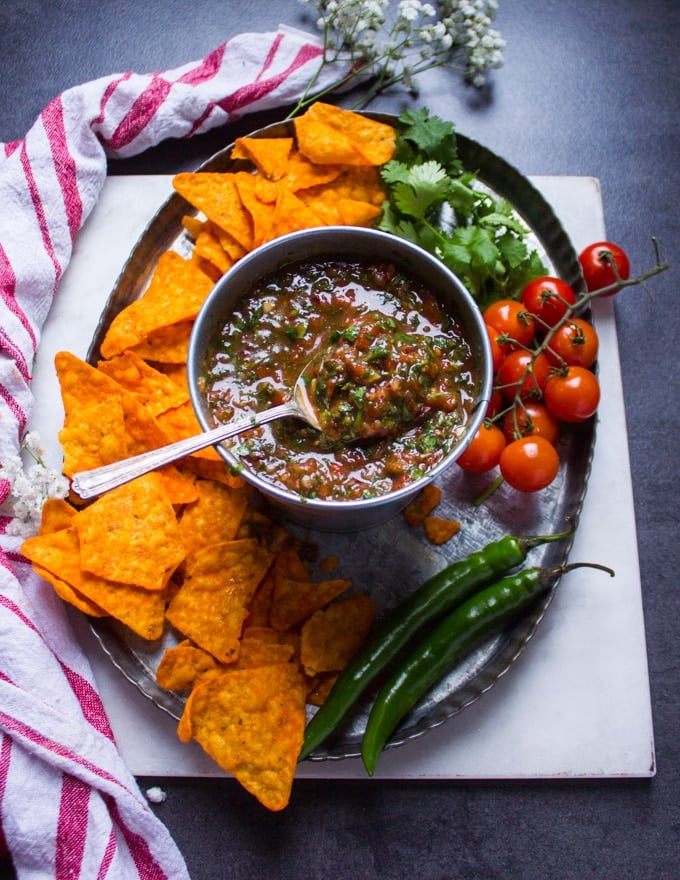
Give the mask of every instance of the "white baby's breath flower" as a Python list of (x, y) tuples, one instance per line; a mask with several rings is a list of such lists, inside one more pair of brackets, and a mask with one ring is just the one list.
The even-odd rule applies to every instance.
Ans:
[(20, 452), (25, 453), (9, 456), (0, 465), (0, 484), (2, 488), (0, 495), (4, 500), (0, 506), (0, 513), (11, 519), (6, 530), (8, 534), (26, 537), (36, 533), (39, 527), (44, 503), (49, 498), (64, 498), (68, 493), (69, 487), (68, 480), (60, 473), (47, 466), (43, 460), (44, 451), (37, 432), (33, 431), (26, 434)]
[[(484, 85), (486, 72), (502, 66), (505, 41), (492, 26), (498, 7), (497, 0), (438, 0), (434, 3), (417, 0), (342, 0), (299, 0), (306, 6), (315, 9), (317, 26), (324, 36), (324, 55), (317, 76), (323, 67), (339, 60), (351, 61), (351, 70), (340, 83), (336, 83), (327, 91), (350, 84), (355, 77), (372, 78), (372, 85), (357, 104), (364, 105), (382, 91), (398, 84), (414, 92), (417, 74), (436, 67), (442, 67), (461, 72), (474, 85)], [(290, 116), (294, 115), (320, 96), (314, 89), (315, 76)]]

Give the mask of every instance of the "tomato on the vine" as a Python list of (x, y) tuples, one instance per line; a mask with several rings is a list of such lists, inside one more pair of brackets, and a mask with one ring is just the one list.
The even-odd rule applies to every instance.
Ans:
[(544, 404), (536, 401), (528, 400), (515, 407), (506, 414), (503, 420), (502, 429), (508, 443), (523, 436), (541, 436), (554, 445), (558, 442), (560, 431), (558, 420), (548, 409)]
[(497, 373), (497, 385), (508, 400), (514, 399), (518, 392), (522, 398), (533, 397), (539, 397), (543, 391), (551, 369), (551, 364), (543, 353), (536, 354), (522, 349), (516, 349), (508, 354), (501, 365)]
[(564, 371), (553, 374), (546, 384), (544, 391), (545, 404), (555, 417), (562, 421), (573, 423), (582, 422), (594, 415), (600, 402), (600, 388), (598, 380), (594, 373), (586, 368), (579, 366), (569, 366)]
[(487, 324), (486, 328), (490, 343), (491, 349), (493, 373), (497, 371), (507, 353), (507, 345), (498, 339), (503, 335), (494, 327)]
[[(580, 253), (579, 260), (588, 291), (593, 293), (617, 282), (617, 275), (622, 280), (628, 279), (630, 274), (630, 266), (628, 257), (624, 250), (617, 245), (611, 242), (604, 241), (591, 244)], [(618, 292), (621, 287), (617, 287), (604, 296), (610, 296)], [(613, 266), (616, 266), (616, 274)]]
[(487, 407), (486, 416), (487, 419), (492, 419), (501, 413), (506, 405), (506, 402), (500, 389), (493, 389), (489, 403)]
[(497, 466), (506, 443), (505, 435), (496, 424), (484, 421), (470, 443), (458, 458), (457, 462), (460, 467), (467, 471), (479, 473), (487, 471)]
[(526, 309), (537, 318), (539, 325), (546, 327), (553, 327), (566, 313), (569, 307), (576, 303), (576, 296), (571, 286), (561, 278), (550, 276), (543, 276), (530, 280), (523, 289), (520, 298)]
[(529, 345), (534, 336), (536, 327), (534, 318), (521, 302), (511, 299), (500, 299), (490, 304), (483, 312), (484, 321), (495, 329), (501, 334), (522, 345)]
[(550, 484), (555, 478), (559, 469), (559, 456), (554, 446), (545, 438), (538, 436), (531, 436), (515, 440), (505, 447), (500, 458), (500, 470), (505, 481), (514, 489), (524, 492), (533, 492), (541, 490)]
[(599, 346), (599, 339), (596, 331), (592, 324), (582, 319), (572, 318), (566, 322), (553, 334), (545, 353), (549, 360), (556, 365), (580, 366), (588, 368), (592, 366), (597, 358)]

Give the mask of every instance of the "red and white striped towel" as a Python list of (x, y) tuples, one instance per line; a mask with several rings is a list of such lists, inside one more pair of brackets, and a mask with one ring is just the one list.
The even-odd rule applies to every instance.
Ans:
[[(23, 140), (0, 145), (0, 463), (17, 453), (32, 414), (31, 367), (43, 326), (72, 252), (74, 239), (95, 203), (105, 180), (107, 157), (132, 156), (169, 137), (190, 137), (243, 114), (295, 102), (319, 66), (321, 49), (313, 37), (282, 27), (276, 33), (240, 35), (201, 60), (163, 73), (114, 75), (69, 89), (47, 106)], [(119, 755), (88, 664), (76, 642), (60, 602), (20, 555), (21, 538), (10, 536), (7, 519), (0, 520), (0, 821), (19, 878), (188, 878), (186, 865), (164, 825), (157, 819)], [(336, 67), (325, 71), (317, 87), (329, 86), (346, 72)], [(7, 483), (0, 478), (0, 505), (7, 495)]]

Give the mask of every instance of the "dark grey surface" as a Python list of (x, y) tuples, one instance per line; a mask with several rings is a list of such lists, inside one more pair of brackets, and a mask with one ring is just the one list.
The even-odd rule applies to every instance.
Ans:
[[(653, 297), (635, 288), (616, 302), (639, 543), (657, 753), (657, 777), (644, 781), (449, 783), (297, 782), (292, 805), (283, 814), (268, 815), (232, 781), (159, 780), (169, 797), (154, 810), (167, 823), (187, 861), (193, 880), (275, 878), (454, 878), (458, 880), (607, 878), (641, 880), (675, 877), (680, 826), (678, 722), (678, 479), (677, 266), (653, 283)], [(469, 90), (456, 79), (439, 73), (423, 79), (419, 103), (456, 122), (459, 130), (487, 145), (527, 174), (588, 175), (601, 180), (608, 235), (628, 249), (636, 269), (652, 264), (651, 235), (658, 236), (665, 256), (675, 263), (678, 249), (678, 157), (680, 4), (675, 0), (502, 0), (498, 25), (508, 42), (505, 67), (494, 75), (492, 88), (480, 94)], [(20, 138), (46, 103), (65, 87), (114, 71), (163, 69), (202, 56), (225, 39), (242, 31), (272, 29), (281, 21), (300, 26), (302, 8), (293, 0), (224, 0), (121, 2), (15, 2), (0, 3), (0, 141)], [(262, 115), (187, 143), (163, 145), (140, 158), (112, 164), (111, 173), (170, 172), (193, 166), (245, 129), (273, 120)], [(406, 99), (397, 94), (374, 102), (373, 109), (396, 111)]]

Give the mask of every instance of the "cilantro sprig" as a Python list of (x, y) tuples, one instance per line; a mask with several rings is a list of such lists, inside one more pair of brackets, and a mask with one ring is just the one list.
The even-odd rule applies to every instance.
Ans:
[(382, 168), (382, 177), (389, 193), (379, 224), (380, 228), (416, 243), (438, 257), (463, 281), (482, 309), (490, 302), (503, 297), (518, 297), (524, 285), (532, 278), (548, 273), (537, 252), (529, 247), (526, 240), (529, 231), (519, 219), (508, 201), (492, 194), (477, 185), (476, 175), (464, 169), (458, 154), (455, 126), (424, 109), (406, 110), (399, 115), (395, 156)]

